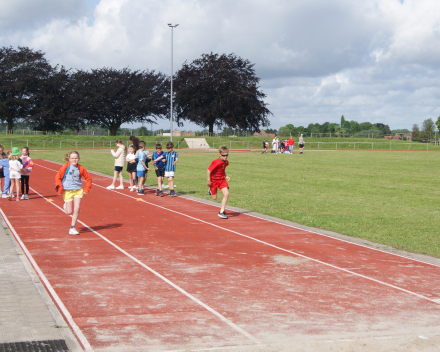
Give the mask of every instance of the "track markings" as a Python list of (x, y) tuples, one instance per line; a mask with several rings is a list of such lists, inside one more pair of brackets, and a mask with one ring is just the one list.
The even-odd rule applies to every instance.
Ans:
[[(93, 229), (83, 222), (79, 220), (76, 221), (81, 224), (96, 235), (119, 251), (150, 272), (174, 288), (193, 301), (207, 310), (236, 331), (240, 333), (255, 343), (261, 345), (260, 341), (225, 317), (212, 308), (195, 297), (153, 269), (142, 262), (102, 235)], [(31, 190), (44, 199), (47, 200), (44, 196), (37, 192), (35, 189), (31, 188)], [(60, 210), (65, 214), (64, 210), (56, 204), (52, 203), (51, 204)]]
[[(237, 235), (276, 249), (321, 264), (346, 273), (377, 283), (402, 292), (409, 294), (438, 305), (440, 304), (437, 300), (426, 297), (422, 295), (388, 283), (345, 269), (304, 255), (296, 252), (291, 251), (275, 245), (241, 233), (209, 222), (162, 206), (143, 200), (147, 204), (157, 207), (166, 211), (174, 213), (197, 221), (211, 226)], [(96, 186), (107, 191), (110, 191), (123, 196), (136, 200), (136, 198), (127, 194), (122, 193), (115, 190), (107, 190), (106, 187), (93, 183)], [(40, 165), (39, 166), (56, 172), (56, 170)], [(409, 260), (414, 260), (409, 258), (405, 258)]]

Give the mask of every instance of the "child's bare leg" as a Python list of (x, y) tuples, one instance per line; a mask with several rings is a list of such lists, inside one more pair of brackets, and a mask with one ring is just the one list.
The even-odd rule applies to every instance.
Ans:
[(9, 192), (9, 193), (12, 197), (13, 194), (14, 188), (14, 182), (15, 182), (12, 178), (10, 187)]
[(226, 205), (229, 195), (229, 191), (227, 187), (226, 187), (222, 189), (221, 190), (223, 194), (223, 197), (221, 205), (221, 209), (220, 212), (223, 212), (225, 209)]
[(120, 186), (124, 187), (123, 186), (123, 176), (122, 171), (119, 172)]
[(65, 202), (65, 206), (66, 214), (68, 215), (72, 215), (73, 213), (73, 201), (68, 201), (70, 202)]
[(114, 187), (117, 179), (118, 173), (119, 172), (115, 170), (114, 173), (113, 182), (112, 180), (112, 184)]
[(73, 212), (71, 226), (75, 226), (77, 220), (80, 212), (80, 206), (82, 198), (77, 197), (73, 197), (73, 202), (69, 202), (69, 203), (73, 203)]
[(19, 198), (20, 188), (20, 179), (16, 179), (16, 188), (17, 198)]
[(161, 176), (160, 176), (156, 179), (158, 179), (158, 187), (159, 191), (162, 191), (162, 187), (163, 181), (164, 178)]
[(173, 177), (168, 177), (168, 182), (169, 188), (170, 190), (174, 190), (174, 186)]

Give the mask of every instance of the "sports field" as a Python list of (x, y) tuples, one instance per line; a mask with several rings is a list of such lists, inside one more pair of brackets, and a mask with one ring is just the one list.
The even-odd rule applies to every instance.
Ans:
[[(436, 181), (440, 171), (438, 152), (362, 151), (306, 151), (304, 155), (279, 155), (244, 152), (231, 152), (227, 172), (231, 179), (229, 205), (250, 210), (310, 226), (324, 229), (409, 251), (440, 257), (440, 239), (438, 225), (440, 218), (440, 191)], [(209, 200), (206, 184), (206, 170), (212, 160), (217, 157), (217, 152), (189, 151), (178, 151), (179, 157), (175, 182), (177, 192)], [(80, 163), (88, 169), (112, 176), (114, 159), (108, 151), (82, 151)], [(63, 151), (36, 151), (31, 154), (33, 158), (62, 162)], [(153, 172), (149, 174), (146, 184), (155, 186), (157, 181)]]

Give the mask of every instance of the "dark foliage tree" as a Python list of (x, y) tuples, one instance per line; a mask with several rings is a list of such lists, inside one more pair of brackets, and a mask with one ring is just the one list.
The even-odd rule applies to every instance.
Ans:
[(0, 119), (7, 122), (7, 130), (12, 131), (15, 123), (30, 116), (33, 112), (36, 96), (40, 93), (45, 81), (50, 75), (53, 69), (41, 51), (34, 51), (26, 47), (19, 47), (15, 49), (11, 47), (2, 47), (0, 50)]
[(376, 128), (384, 134), (382, 135), (391, 135), (391, 131), (389, 126), (382, 123), (376, 123)]
[(72, 75), (76, 91), (80, 92), (82, 96), (75, 104), (74, 111), (83, 113), (88, 123), (96, 124), (109, 130), (111, 135), (115, 135), (120, 127), (124, 123), (142, 122), (153, 123), (158, 118), (166, 116), (169, 100), (169, 81), (164, 74), (151, 71), (132, 71), (127, 68), (120, 70), (109, 68), (103, 68), (89, 71), (78, 71)]
[(267, 117), (272, 114), (267, 108), (267, 104), (262, 100), (267, 96), (258, 88), (259, 79), (255, 74), (252, 63), (233, 54), (224, 55), (212, 54), (203, 54), (201, 58), (196, 60), (189, 64), (186, 61), (177, 73), (173, 83), (175, 87), (175, 100), (176, 121), (181, 126), (183, 120), (188, 120), (208, 129), (211, 136), (214, 131), (214, 125), (219, 127), (224, 125), (234, 129), (238, 128), (246, 130), (259, 131), (261, 127), (265, 127), (271, 125)]

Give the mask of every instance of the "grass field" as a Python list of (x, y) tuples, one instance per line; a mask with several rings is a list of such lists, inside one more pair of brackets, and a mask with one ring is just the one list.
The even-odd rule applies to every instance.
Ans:
[[(241, 152), (231, 152), (227, 172), (231, 179), (229, 205), (243, 208), (310, 226), (325, 229), (387, 245), (400, 249), (440, 257), (440, 234), (438, 226), (440, 219), (440, 190), (437, 183), (437, 178), (440, 172), (439, 156), (438, 152), (360, 151), (307, 151), (303, 154), (281, 155)], [(206, 184), (206, 170), (210, 163), (219, 154), (212, 152), (180, 151), (175, 182), (178, 192), (209, 200)], [(81, 164), (91, 170), (112, 175), (114, 159), (109, 152), (99, 151), (81, 152)], [(32, 157), (62, 162), (63, 152), (53, 151), (32, 152)], [(154, 173), (150, 173), (146, 184), (157, 185)]]

